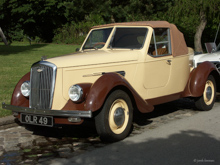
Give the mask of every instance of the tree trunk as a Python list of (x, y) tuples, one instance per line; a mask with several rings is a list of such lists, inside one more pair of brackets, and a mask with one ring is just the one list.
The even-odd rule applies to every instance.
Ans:
[(8, 45), (6, 38), (0, 26), (0, 35), (2, 39), (6, 46), (7, 45)]
[(203, 52), (201, 41), (202, 35), (203, 32), (207, 23), (206, 13), (201, 9), (200, 14), (200, 23), (198, 27), (197, 28), (196, 33), (194, 37), (194, 41), (195, 51), (198, 52)]

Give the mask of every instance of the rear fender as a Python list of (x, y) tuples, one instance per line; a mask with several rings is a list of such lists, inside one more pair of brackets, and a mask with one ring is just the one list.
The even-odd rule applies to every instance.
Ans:
[(29, 97), (26, 97), (22, 95), (20, 88), (23, 82), (28, 81), (30, 81), (30, 72), (28, 73), (21, 78), (17, 84), (13, 92), (11, 100), (11, 105), (25, 107), (29, 107)]
[[(206, 61), (201, 64), (190, 73), (189, 79), (186, 87), (183, 93), (183, 97), (190, 97), (188, 96), (194, 97), (198, 97), (202, 96), (205, 86), (206, 81), (209, 75), (211, 74), (215, 75), (219, 75), (216, 69), (215, 65), (210, 62), (208, 62)], [(214, 75), (215, 79), (219, 79), (215, 76)]]
[(107, 97), (110, 92), (118, 87), (120, 89), (125, 89), (129, 91), (129, 93), (131, 93), (132, 100), (134, 100), (139, 111), (143, 113), (150, 112), (155, 108), (142, 99), (139, 95), (127, 81), (124, 77), (119, 74), (115, 73), (107, 73), (100, 77), (92, 86), (87, 96), (86, 100), (85, 109), (88, 110), (96, 111), (100, 109), (104, 103)]

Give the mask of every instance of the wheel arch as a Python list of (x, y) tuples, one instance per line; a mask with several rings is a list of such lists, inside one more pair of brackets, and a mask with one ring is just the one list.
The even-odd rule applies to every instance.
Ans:
[(136, 109), (143, 113), (150, 112), (154, 109), (154, 107), (146, 102), (141, 97), (128, 82), (124, 77), (117, 73), (107, 73), (100, 77), (91, 87), (86, 99), (85, 109), (87, 110), (91, 110), (94, 112), (100, 109), (101, 109), (102, 106), (110, 93), (118, 89), (125, 91), (129, 96), (132, 101), (132, 103)]
[(18, 82), (15, 87), (11, 98), (11, 105), (18, 106), (29, 107), (29, 97), (25, 97), (21, 94), (21, 90), (20, 90), (22, 83), (26, 81), (30, 81), (30, 72), (29, 72), (23, 76)]
[(211, 72), (211, 76), (212, 74), (214, 78), (216, 83), (216, 91), (219, 92), (220, 92), (220, 73), (216, 71), (212, 71), (214, 72)]
[(217, 85), (218, 83), (217, 91), (219, 91), (220, 90), (220, 86), (218, 82), (220, 82), (220, 77), (218, 72), (216, 69), (215, 65), (210, 62), (206, 61), (199, 65), (198, 67), (191, 71), (188, 81), (188, 82), (183, 93), (182, 97), (198, 97), (202, 96), (205, 86), (206, 81), (209, 75), (213, 75), (214, 78), (216, 82)]
[(132, 93), (126, 86), (122, 85), (117, 85), (119, 86), (115, 86), (112, 90), (111, 88), (111, 92), (110, 90), (105, 100), (106, 102), (107, 97), (113, 92), (116, 90), (121, 90), (128, 94), (129, 98), (130, 97), (134, 112), (136, 110), (138, 110), (138, 107), (136, 103), (134, 95)]

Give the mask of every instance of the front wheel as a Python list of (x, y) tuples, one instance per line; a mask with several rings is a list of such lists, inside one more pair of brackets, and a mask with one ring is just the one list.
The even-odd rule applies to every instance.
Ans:
[(100, 136), (101, 140), (113, 142), (121, 140), (128, 136), (130, 132), (132, 124), (133, 116), (133, 107), (129, 95), (125, 92), (121, 90), (116, 90), (111, 93), (107, 98), (102, 109), (99, 114), (95, 117), (95, 122), (97, 131)]
[(201, 97), (197, 98), (196, 97), (195, 104), (196, 108), (200, 110), (205, 110), (203, 111), (211, 110), (214, 104), (216, 96), (216, 85), (214, 77), (211, 74), (206, 81), (206, 82), (203, 94)]

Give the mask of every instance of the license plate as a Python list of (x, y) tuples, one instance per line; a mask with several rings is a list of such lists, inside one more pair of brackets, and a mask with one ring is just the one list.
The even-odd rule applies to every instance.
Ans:
[(21, 114), (21, 123), (30, 124), (36, 125), (47, 126), (52, 127), (53, 125), (53, 117), (49, 116), (32, 115), (30, 115), (32, 114)]

